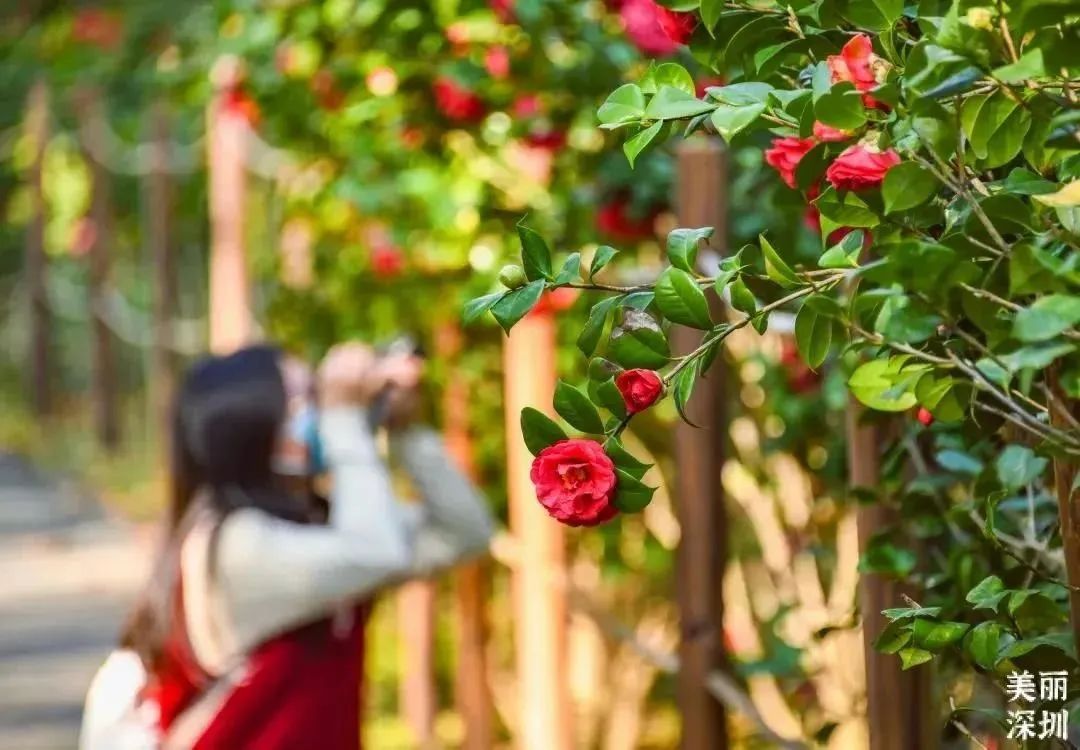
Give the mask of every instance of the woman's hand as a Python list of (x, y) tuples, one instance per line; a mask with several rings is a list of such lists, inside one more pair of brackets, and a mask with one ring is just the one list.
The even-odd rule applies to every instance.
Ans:
[(325, 406), (342, 405), (353, 405), (366, 406), (387, 387), (405, 391), (413, 391), (419, 383), (423, 360), (411, 355), (394, 355), (380, 358), (365, 344), (358, 342), (346, 342), (333, 347), (320, 364), (318, 378), (320, 404)]

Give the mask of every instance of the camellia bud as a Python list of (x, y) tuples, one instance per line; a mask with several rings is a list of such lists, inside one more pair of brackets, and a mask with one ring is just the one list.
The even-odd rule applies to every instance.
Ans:
[(508, 264), (501, 269), (498, 276), (499, 282), (509, 289), (516, 289), (524, 286), (527, 282), (527, 278), (523, 269), (520, 265), (512, 264)]

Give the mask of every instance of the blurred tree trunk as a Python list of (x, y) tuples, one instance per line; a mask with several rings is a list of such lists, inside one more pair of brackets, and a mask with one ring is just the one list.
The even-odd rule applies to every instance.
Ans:
[(51, 321), (46, 282), (47, 264), (45, 245), (46, 206), (43, 185), (43, 167), (45, 151), (49, 137), (49, 91), (44, 79), (39, 79), (31, 88), (27, 106), (26, 129), (34, 154), (29, 176), (31, 204), (31, 216), (27, 231), (25, 250), (25, 274), (29, 300), (29, 352), (28, 385), (35, 414), (40, 417), (48, 415), (52, 408), (50, 358), (51, 336)]
[(537, 501), (534, 487), (529, 477), (532, 458), (524, 442), (519, 425), (520, 410), (528, 405), (549, 412), (555, 385), (556, 363), (555, 318), (550, 312), (534, 312), (515, 326), (504, 343), (504, 377), (510, 519), (510, 527), (521, 549), (513, 570), (513, 597), (518, 676), (518, 703), (519, 723), (515, 746), (524, 750), (567, 750), (572, 746), (571, 707), (567, 691), (566, 664), (567, 603), (565, 594), (556, 583), (566, 577), (565, 541), (562, 527), (548, 516)]
[(116, 381), (112, 334), (106, 322), (107, 298), (114, 234), (111, 175), (106, 167), (96, 157), (104, 152), (104, 144), (92, 142), (100, 134), (105, 116), (100, 91), (93, 89), (85, 89), (78, 93), (79, 117), (92, 125), (82, 130), (84, 156), (91, 174), (91, 195), (90, 218), (93, 228), (93, 238), (88, 250), (88, 291), (91, 361), (91, 398), (94, 427), (98, 444), (108, 452), (113, 453), (119, 445), (120, 431), (117, 409)]
[[(859, 603), (862, 619), (867, 701), (867, 721), (870, 737), (870, 750), (923, 750), (934, 745), (934, 731), (931, 720), (930, 670), (926, 667), (904, 672), (897, 655), (878, 653), (872, 645), (887, 622), (881, 612), (890, 607), (903, 606), (901, 594), (906, 593), (898, 582), (873, 574), (863, 573), (859, 586)], [(847, 412), (848, 470), (850, 487), (880, 487), (880, 455), (883, 438), (881, 428), (861, 421), (862, 408), (852, 397)], [(858, 530), (860, 554), (864, 553), (874, 536), (896, 522), (896, 512), (878, 502), (861, 507), (858, 512)]]
[[(494, 712), (488, 681), (487, 655), (488, 624), (485, 610), (488, 592), (489, 565), (482, 561), (473, 561), (460, 566), (454, 573), (457, 634), (457, 659), (455, 688), (456, 704), (465, 726), (464, 750), (488, 750), (493, 746)], [(448, 450), (463, 472), (475, 479), (472, 444), (469, 433), (469, 394), (470, 384), (457, 364), (462, 346), (462, 333), (457, 323), (446, 323), (437, 330), (436, 349), (439, 360), (444, 363), (449, 374), (443, 393), (442, 412), (444, 424), (444, 437)]]
[[(686, 412), (699, 428), (680, 422), (675, 429), (677, 508), (682, 534), (677, 555), (676, 571), (680, 621), (678, 700), (683, 722), (681, 747), (687, 750), (723, 750), (728, 747), (725, 707), (706, 688), (706, 677), (711, 670), (725, 670), (727, 665), (723, 647), (723, 574), (727, 556), (727, 519), (721, 474), (726, 449), (725, 376), (722, 359), (718, 359), (706, 377), (698, 384)], [(678, 183), (677, 204), (680, 227), (715, 226), (714, 243), (722, 249), (726, 240), (726, 152), (717, 140), (697, 138), (683, 142), (678, 150)], [(700, 344), (701, 332), (681, 326), (672, 327), (673, 354), (686, 354)], [(713, 309), (714, 318), (722, 311)]]
[(208, 163), (210, 223), (211, 227), (209, 308), (210, 348), (216, 353), (227, 353), (248, 344), (252, 331), (250, 296), (251, 292), (245, 245), (246, 188), (246, 167), (249, 124), (242, 113), (232, 110), (227, 106), (225, 92), (222, 88), (210, 103), (208, 111)]
[(153, 434), (170, 435), (171, 403), (175, 386), (176, 366), (172, 325), (176, 294), (171, 219), (173, 207), (170, 180), (170, 127), (167, 106), (163, 100), (154, 103), (150, 113), (151, 151), (151, 168), (147, 177), (148, 213), (148, 235), (153, 266), (153, 334), (150, 379), (150, 396), (154, 418)]

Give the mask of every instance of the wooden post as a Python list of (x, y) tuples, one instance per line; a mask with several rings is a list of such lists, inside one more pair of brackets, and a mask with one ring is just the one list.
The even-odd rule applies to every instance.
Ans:
[[(676, 484), (677, 511), (682, 529), (676, 564), (677, 592), (681, 624), (677, 694), (682, 720), (681, 747), (687, 750), (725, 750), (728, 746), (725, 709), (705, 687), (708, 672), (726, 667), (722, 636), (723, 618), (722, 580), (727, 554), (727, 522), (721, 478), (726, 441), (725, 382), (721, 357), (698, 385), (688, 407), (688, 415), (700, 428), (681, 423), (675, 428)], [(713, 245), (723, 249), (726, 235), (726, 151), (715, 139), (695, 138), (683, 142), (678, 149), (677, 207), (680, 227), (715, 226)], [(702, 332), (680, 326), (672, 328), (673, 350), (682, 355), (699, 346)]]
[[(208, 111), (208, 128), (209, 207), (211, 231), (209, 296), (210, 349), (218, 353), (226, 353), (248, 344), (252, 331), (249, 276), (245, 250), (246, 164), (249, 124), (242, 113), (229, 107), (226, 93), (230, 86), (238, 85), (240, 73), (221, 73), (219, 80), (222, 84)], [(238, 64), (226, 60), (223, 65)]]
[(549, 412), (555, 384), (555, 319), (550, 312), (534, 312), (517, 324), (504, 343), (504, 380), (510, 525), (520, 553), (513, 570), (513, 588), (519, 722), (515, 746), (524, 750), (568, 750), (572, 743), (569, 701), (566, 676), (566, 598), (554, 582), (563, 578), (566, 570), (564, 533), (562, 527), (547, 515), (538, 502), (529, 476), (532, 459), (522, 437), (519, 422), (521, 409), (528, 405)]
[(148, 211), (148, 236), (153, 267), (154, 286), (152, 316), (153, 333), (150, 376), (150, 395), (154, 417), (154, 428), (162, 435), (170, 435), (171, 406), (176, 376), (172, 322), (176, 294), (171, 229), (172, 196), (170, 182), (170, 137), (169, 116), (165, 103), (159, 100), (153, 105), (150, 116), (151, 148), (151, 167), (147, 179)]
[[(1058, 501), (1060, 525), (1068, 584), (1080, 586), (1080, 494), (1076, 489), (1076, 460), (1057, 456), (1053, 461), (1053, 471), (1055, 491)], [(1068, 397), (1060, 383), (1059, 366), (1052, 366), (1048, 374), (1048, 384), (1051, 396), (1050, 405), (1051, 425), (1067, 430), (1071, 427), (1069, 416), (1077, 417), (1076, 401)], [(1080, 592), (1069, 591), (1070, 617), (1075, 643), (1080, 644)]]
[[(457, 708), (466, 729), (461, 750), (490, 750), (494, 743), (494, 711), (488, 683), (488, 671), (486, 650), (488, 633), (486, 606), (488, 586), (488, 565), (481, 560), (460, 565), (454, 573), (457, 652), (455, 695)], [(442, 408), (444, 427), (443, 432), (448, 451), (465, 473), (471, 477), (475, 475), (468, 420), (470, 384), (456, 365), (463, 345), (461, 328), (455, 323), (446, 323), (437, 330), (436, 349), (438, 358), (446, 364), (449, 374), (444, 390)]]
[[(904, 672), (896, 655), (877, 653), (872, 644), (887, 622), (881, 612), (886, 608), (902, 606), (902, 589), (896, 582), (878, 575), (863, 573), (859, 585), (859, 602), (862, 620), (867, 699), (867, 720), (871, 750), (918, 750), (933, 746), (933, 726), (927, 719), (930, 699), (929, 669), (920, 669)], [(878, 487), (880, 482), (881, 428), (862, 422), (863, 408), (851, 397), (847, 411), (848, 476), (850, 487)], [(895, 521), (894, 511), (879, 503), (861, 506), (857, 518), (860, 554), (864, 553), (871, 539)]]
[(51, 412), (51, 374), (50, 370), (51, 320), (46, 283), (47, 263), (44, 244), (46, 217), (46, 207), (43, 186), (43, 164), (45, 151), (49, 137), (49, 91), (44, 79), (40, 79), (32, 85), (28, 99), (26, 124), (34, 155), (29, 177), (31, 202), (31, 217), (27, 230), (25, 250), (25, 274), (29, 297), (29, 389), (35, 414), (41, 418)]
[(401, 654), (402, 678), (399, 685), (399, 703), (406, 722), (412, 730), (416, 748), (427, 750), (435, 746), (434, 728), (437, 698), (435, 693), (434, 652), (436, 589), (432, 580), (415, 580), (402, 585), (397, 593), (398, 625), (401, 642)]
[(91, 360), (91, 397), (94, 428), (99, 445), (110, 453), (118, 448), (120, 437), (113, 353), (113, 338), (104, 316), (107, 303), (107, 288), (114, 242), (112, 204), (111, 176), (107, 168), (97, 158), (104, 150), (104, 144), (91, 142), (101, 132), (105, 115), (99, 90), (87, 89), (78, 94), (80, 117), (92, 122), (92, 126), (83, 130), (84, 154), (91, 176), (91, 197), (90, 216), (94, 229), (94, 237), (88, 252), (88, 290)]

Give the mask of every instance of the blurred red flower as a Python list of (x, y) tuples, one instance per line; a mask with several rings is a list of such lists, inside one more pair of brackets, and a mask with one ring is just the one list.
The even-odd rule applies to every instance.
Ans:
[(440, 112), (450, 120), (462, 122), (477, 122), (485, 116), (486, 109), (482, 100), (472, 91), (448, 76), (440, 76), (434, 81), (433, 88), (436, 105)]
[(619, 8), (620, 17), (626, 34), (634, 45), (644, 54), (654, 56), (668, 56), (674, 54), (680, 46), (688, 41), (696, 24), (696, 18), (693, 14), (675, 12), (661, 6), (652, 0), (623, 0)]
[(87, 8), (78, 11), (73, 19), (72, 32), (72, 40), (78, 43), (87, 44), (106, 51), (115, 49), (123, 39), (123, 22), (120, 16), (111, 12), (95, 8)]
[(492, 10), (501, 23), (511, 23), (515, 21), (514, 10), (514, 0), (489, 0), (489, 5)]
[(222, 111), (231, 115), (243, 117), (253, 128), (261, 121), (261, 111), (254, 99), (241, 87), (234, 87), (223, 92), (221, 100)]
[(567, 135), (565, 130), (557, 129), (548, 129), (530, 132), (525, 138), (526, 143), (531, 146), (537, 148), (545, 149), (553, 152), (562, 150), (565, 146), (567, 141)]
[(514, 118), (519, 119), (526, 119), (535, 116), (541, 112), (542, 108), (540, 97), (535, 94), (523, 94), (516, 97), (512, 105), (511, 112)]
[(487, 49), (484, 60), (485, 69), (493, 78), (501, 80), (509, 77), (511, 66), (511, 61), (508, 49), (502, 45), (495, 45)]
[(400, 275), (405, 266), (405, 258), (400, 249), (392, 245), (380, 245), (372, 248), (370, 257), (372, 272), (380, 278), (390, 278)]
[(655, 236), (654, 223), (660, 211), (655, 209), (643, 217), (634, 217), (630, 215), (628, 201), (623, 197), (616, 197), (601, 205), (596, 216), (596, 226), (600, 231), (617, 239), (631, 241), (651, 238)]

